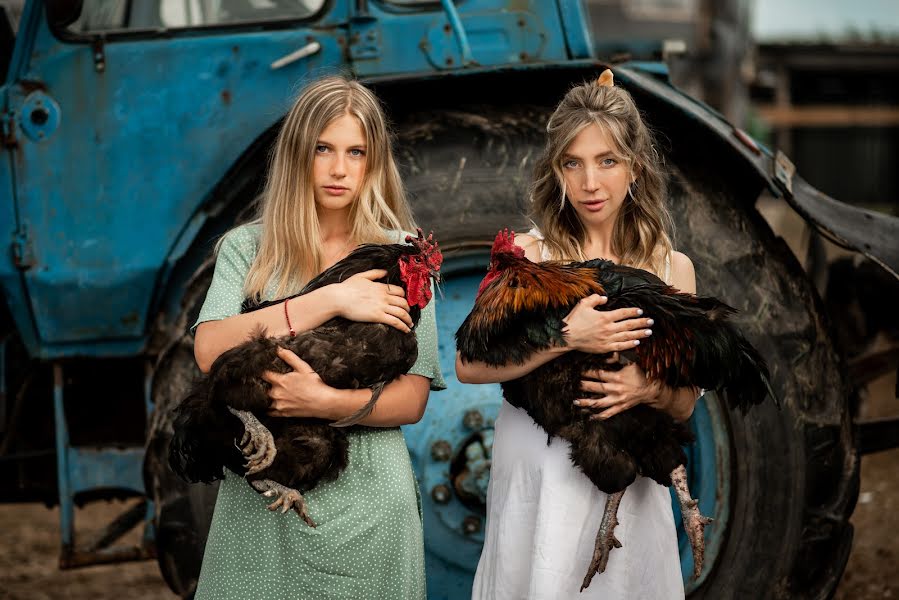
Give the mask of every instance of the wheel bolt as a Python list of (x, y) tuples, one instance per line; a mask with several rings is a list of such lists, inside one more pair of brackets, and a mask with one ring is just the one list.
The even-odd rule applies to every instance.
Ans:
[(436, 440), (431, 447), (431, 455), (433, 460), (440, 462), (447, 461), (450, 459), (452, 452), (452, 448), (449, 442), (445, 440)]
[(448, 486), (440, 484), (431, 489), (431, 494), (432, 498), (436, 503), (441, 504), (446, 504), (450, 501), (451, 497), (451, 492)]
[(482, 429), (484, 422), (484, 418), (480, 411), (474, 409), (467, 411), (463, 417), (463, 424), (467, 429), (475, 431)]
[(481, 520), (478, 516), (470, 515), (465, 517), (462, 524), (462, 528), (465, 534), (473, 534), (478, 533), (481, 529)]

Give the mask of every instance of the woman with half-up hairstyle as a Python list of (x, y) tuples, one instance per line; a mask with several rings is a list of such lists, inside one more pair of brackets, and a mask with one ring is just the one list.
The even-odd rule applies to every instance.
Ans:
[[(213, 279), (195, 327), (195, 360), (205, 373), (220, 354), (242, 343), (262, 327), (273, 338), (316, 327), (337, 316), (360, 322), (382, 323), (407, 332), (413, 327), (403, 288), (378, 282), (387, 272), (373, 269), (280, 303), (240, 314), (243, 307), (293, 295), (315, 276), (344, 258), (362, 243), (401, 243), (414, 225), (391, 149), (391, 137), (379, 101), (368, 88), (344, 77), (332, 76), (313, 81), (302, 91), (285, 118), (274, 147), (258, 219), (229, 231), (219, 242)], [(221, 482), (195, 598), (362, 598), (408, 600), (425, 598), (424, 549), (418, 489), (400, 425), (417, 422), (423, 414), (430, 391), (445, 388), (438, 362), (433, 301), (423, 309), (417, 326), (418, 360), (409, 372), (385, 386), (372, 413), (347, 432), (350, 463), (335, 481), (325, 481), (304, 493), (315, 529), (295, 515), (274, 513), (267, 508), (271, 500), (257, 493), (243, 478), (227, 470)], [(266, 373), (273, 416), (309, 417), (335, 421), (351, 415), (370, 400), (371, 391), (332, 389), (297, 355), (281, 347), (278, 355), (294, 370), (285, 374)]]
[[(685, 597), (669, 489), (640, 476), (621, 499), (615, 536), (622, 546), (610, 551), (607, 566), (581, 594), (580, 588), (591, 557), (607, 499), (570, 460), (568, 442), (556, 436), (547, 444), (547, 435), (525, 411), (504, 401), (496, 422), (487, 508), (487, 532), (472, 591), (475, 599), (680, 599)], [(684, 292), (696, 293), (692, 261), (672, 248), (673, 224), (666, 205), (665, 174), (652, 136), (628, 91), (615, 86), (609, 69), (598, 80), (573, 87), (548, 120), (545, 150), (536, 163), (531, 195), (533, 230), (514, 239), (531, 261), (604, 259), (648, 270)], [(597, 295), (584, 298), (564, 320), (566, 345), (536, 353), (523, 364), (498, 367), (456, 359), (458, 380), (470, 383), (501, 382), (519, 378), (571, 350), (601, 354), (630, 350), (651, 333), (652, 318), (637, 307), (606, 311), (594, 310), (608, 299)], [(575, 401), (578, 406), (595, 412), (592, 418), (605, 419), (643, 403), (669, 413), (679, 421), (690, 417), (699, 391), (693, 388), (671, 389), (649, 382), (634, 363), (617, 371), (586, 372), (582, 389), (603, 397)]]

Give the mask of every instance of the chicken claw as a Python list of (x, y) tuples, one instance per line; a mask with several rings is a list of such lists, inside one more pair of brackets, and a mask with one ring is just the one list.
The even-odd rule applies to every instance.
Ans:
[(268, 509), (273, 511), (280, 510), (282, 514), (292, 509), (311, 527), (316, 528), (315, 524), (307, 512), (305, 500), (300, 492), (296, 490), (282, 485), (271, 480), (260, 480), (250, 481), (251, 485), (264, 496), (269, 497), (278, 496), (273, 503), (268, 506)]
[(671, 472), (672, 483), (676, 491), (681, 509), (684, 528), (691, 545), (694, 563), (693, 574), (694, 579), (698, 578), (701, 572), (704, 558), (704, 527), (714, 520), (704, 516), (698, 510), (698, 501), (692, 498), (687, 485), (687, 477), (685, 465), (681, 465)]
[(619, 505), (624, 494), (624, 490), (608, 496), (603, 517), (596, 538), (594, 554), (580, 590), (582, 592), (589, 586), (595, 574), (603, 573), (606, 568), (611, 550), (622, 547), (621, 543), (614, 535), (614, 529), (618, 525), (617, 512)]
[(245, 475), (254, 474), (270, 466), (273, 462), (277, 452), (272, 434), (251, 412), (238, 410), (228, 407), (229, 411), (241, 420), (245, 428), (245, 432), (239, 444), (234, 444), (240, 449), (247, 461), (244, 466), (248, 469)]

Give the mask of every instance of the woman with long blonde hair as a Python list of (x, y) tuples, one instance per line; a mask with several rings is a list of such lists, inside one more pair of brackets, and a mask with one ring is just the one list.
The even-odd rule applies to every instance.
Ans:
[[(391, 149), (389, 131), (377, 98), (361, 84), (336, 75), (312, 82), (304, 89), (288, 113), (276, 141), (258, 220), (229, 231), (220, 241), (214, 276), (195, 327), (195, 357), (202, 371), (208, 371), (215, 359), (262, 327), (273, 337), (313, 328), (338, 315), (354, 321), (383, 323), (408, 332), (412, 325), (403, 289), (376, 282), (387, 272), (373, 269), (296, 298), (241, 315), (242, 302), (276, 299), (294, 294), (314, 276), (343, 258), (360, 243), (399, 243), (414, 226)], [(228, 471), (221, 482), (195, 598), (356, 598), (423, 599), (425, 595), (423, 534), (417, 486), (400, 425), (417, 422), (423, 414), (430, 391), (444, 388), (438, 361), (433, 301), (424, 308), (415, 331), (420, 355), (410, 372), (385, 387), (373, 412), (348, 434), (350, 463), (335, 481), (321, 483), (304, 494), (315, 529), (292, 513), (280, 514), (266, 509), (271, 500), (260, 495), (242, 478)], [(331, 389), (299, 356), (282, 348), (279, 355), (294, 370), (282, 375), (267, 372), (273, 415), (337, 420), (350, 415), (367, 403), (371, 391)]]
[[(487, 533), (472, 592), (475, 599), (651, 598), (659, 600), (685, 597), (669, 489), (639, 476), (622, 498), (615, 535), (622, 547), (611, 550), (607, 568), (580, 594), (607, 499), (569, 459), (569, 443), (557, 437), (548, 445), (546, 435), (526, 412), (504, 401), (496, 422), (487, 505)], [(537, 161), (531, 197), (534, 229), (515, 240), (531, 261), (606, 259), (652, 271), (682, 291), (695, 293), (695, 277), (691, 260), (672, 248), (672, 221), (665, 205), (665, 179), (653, 139), (629, 93), (613, 85), (611, 70), (596, 81), (571, 88), (548, 120), (545, 151)], [(517, 378), (571, 350), (605, 354), (631, 349), (651, 333), (653, 321), (637, 307), (606, 311), (594, 310), (607, 299), (596, 295), (583, 299), (565, 319), (565, 344), (536, 354), (524, 364), (493, 367), (456, 358), (458, 380), (473, 383), (501, 382)], [(606, 419), (641, 402), (668, 412), (678, 421), (690, 417), (698, 394), (694, 388), (672, 389), (649, 383), (637, 365), (631, 364), (616, 372), (602, 371), (586, 373), (582, 389), (605, 396), (576, 402), (580, 407), (595, 411), (593, 418)]]

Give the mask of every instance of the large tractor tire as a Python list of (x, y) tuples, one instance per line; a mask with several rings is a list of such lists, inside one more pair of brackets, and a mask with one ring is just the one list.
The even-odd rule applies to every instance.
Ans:
[(186, 394), (193, 382), (200, 374), (193, 355), (193, 336), (186, 330), (197, 314), (211, 280), (212, 261), (206, 261), (188, 285), (182, 314), (176, 323), (171, 341), (162, 351), (155, 367), (151, 394), (154, 406), (144, 464), (144, 481), (148, 496), (153, 500), (157, 558), (162, 575), (171, 589), (183, 598), (192, 598), (195, 591), (217, 492), (218, 485), (194, 484), (190, 485), (179, 479), (168, 466), (168, 446), (172, 436), (171, 411)]
[[(707, 559), (699, 579), (691, 581), (692, 559), (685, 535), (678, 524), (684, 578), (688, 593), (695, 598), (830, 598), (848, 559), (853, 530), (848, 521), (857, 497), (858, 464), (848, 406), (849, 386), (817, 293), (783, 240), (775, 236), (753, 205), (763, 186), (727, 162), (730, 153), (682, 130), (685, 124), (666, 122), (674, 117), (661, 110), (646, 117), (658, 131), (668, 159), (670, 208), (677, 224), (677, 246), (695, 262), (699, 292), (717, 296), (741, 311), (737, 323), (768, 360), (780, 407), (769, 401), (744, 415), (731, 412), (711, 393), (699, 402), (691, 423), (698, 440), (690, 450), (690, 480), (704, 512), (717, 520), (707, 531)], [(482, 415), (481, 439), (491, 440), (489, 432), (500, 398), (498, 388), (486, 394), (482, 386), (462, 386), (453, 378), (453, 333), (471, 306), (478, 282), (486, 267), (487, 249), (498, 229), (509, 226), (525, 232), (529, 226), (523, 216), (534, 161), (541, 151), (547, 110), (535, 107), (479, 108), (422, 115), (398, 123), (399, 153), (418, 222), (434, 229), (446, 252), (444, 297), (437, 304), (442, 363), (450, 388), (434, 397), (422, 422), (405, 430), (422, 488), (426, 514), (426, 545), (433, 560), (429, 560), (429, 598), (466, 598), (483, 534), (470, 525), (478, 514), (466, 493), (456, 493), (452, 502), (446, 503), (441, 491), (453, 488), (454, 470), (471, 444), (470, 431), (462, 422), (474, 409)], [(439, 440), (451, 440), (454, 453), (442, 468), (432, 455)]]
[[(682, 567), (688, 592), (692, 598), (830, 598), (846, 562), (853, 533), (848, 521), (857, 495), (858, 465), (846, 399), (848, 386), (818, 298), (796, 259), (753, 208), (762, 183), (735, 177), (712, 148), (679, 133), (664, 140), (671, 177), (669, 195), (678, 230), (677, 246), (695, 262), (699, 292), (717, 296), (741, 311), (738, 324), (769, 362), (780, 408), (769, 402), (744, 415), (732, 413), (709, 393), (698, 404), (691, 424), (699, 439), (690, 452), (690, 483), (704, 513), (717, 519), (707, 531), (707, 559), (699, 578), (691, 582), (692, 561), (685, 539), (681, 540)], [(404, 429), (422, 491), (430, 599), (469, 598), (474, 569), (483, 539), (483, 500), (494, 420), (501, 398), (495, 386), (461, 386), (453, 375), (454, 349), (452, 334), (470, 308), (494, 235), (502, 226), (526, 231), (526, 197), (534, 162), (541, 151), (547, 109), (536, 107), (480, 108), (396, 117), (397, 154), (418, 223), (434, 232), (446, 254), (443, 294), (437, 297), (441, 363), (450, 389), (434, 395), (422, 422)], [(170, 425), (164, 417), (154, 420), (147, 460), (147, 479), (157, 504), (160, 564), (174, 590), (187, 596), (197, 575), (212, 506), (212, 494), (188, 493), (169, 471), (164, 458)], [(153, 391), (158, 411), (168, 411), (182, 395), (188, 374), (196, 372), (188, 338), (178, 334), (160, 360)], [(202, 279), (195, 279), (186, 307), (194, 312), (202, 300)], [(657, 130), (665, 131), (669, 114), (646, 114)]]

